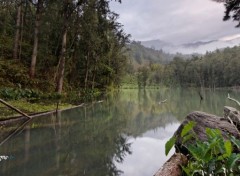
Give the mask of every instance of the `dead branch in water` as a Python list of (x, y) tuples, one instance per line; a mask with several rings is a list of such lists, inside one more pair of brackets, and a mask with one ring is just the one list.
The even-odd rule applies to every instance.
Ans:
[(201, 101), (204, 99), (200, 90), (199, 89), (198, 93)]
[(11, 137), (17, 134), (23, 130), (24, 128), (32, 119), (29, 119), (26, 121), (20, 126), (9, 135), (2, 141), (0, 142), (0, 146), (10, 139)]
[(33, 118), (31, 117), (25, 113), (14, 107), (5, 101), (1, 99), (0, 98), (0, 103), (1, 103), (13, 110), (24, 116), (29, 118), (29, 119)]
[(228, 94), (228, 99), (235, 102), (235, 104), (236, 102), (238, 106), (240, 106), (240, 102), (239, 101), (235, 99), (230, 97), (230, 94)]

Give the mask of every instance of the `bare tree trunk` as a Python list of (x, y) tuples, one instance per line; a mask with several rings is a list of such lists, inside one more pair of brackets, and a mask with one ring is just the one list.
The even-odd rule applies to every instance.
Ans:
[(86, 66), (85, 70), (86, 68), (85, 77), (85, 81), (84, 79), (85, 84), (84, 88), (87, 89), (88, 78), (89, 70), (89, 51), (87, 56), (86, 60), (87, 58), (86, 64)]
[(95, 64), (94, 68), (92, 82), (92, 89), (96, 88), (95, 87), (95, 83), (96, 71), (96, 66)]
[(56, 88), (56, 92), (60, 94), (62, 93), (64, 79), (65, 65), (66, 55), (67, 37), (68, 27), (69, 19), (71, 15), (72, 12), (70, 11), (69, 6), (71, 2), (72, 1), (66, 0), (64, 0), (63, 5), (64, 5), (63, 16), (64, 20), (63, 25), (62, 42), (61, 49), (61, 53), (59, 61), (59, 65), (57, 71), (57, 77)]
[(33, 47), (31, 63), (29, 76), (30, 76), (31, 79), (34, 78), (35, 74), (36, 63), (37, 59), (38, 49), (38, 43), (39, 37), (38, 39), (39, 34), (40, 20), (41, 16), (41, 12), (43, 4), (43, 1), (42, 0), (38, 0), (37, 8), (36, 13), (35, 21), (34, 36), (34, 43)]
[(67, 39), (67, 28), (65, 27), (62, 38), (62, 45), (60, 58), (59, 63), (59, 65), (57, 77), (57, 81), (56, 92), (58, 92), (60, 94), (62, 93), (63, 83), (64, 78), (65, 64), (66, 47)]
[(23, 26), (24, 14), (22, 11), (21, 20), (21, 27), (20, 36), (19, 47), (19, 51), (18, 58), (21, 59), (22, 52), (22, 48), (23, 34)]
[(96, 88), (95, 87), (95, 76), (96, 78), (95, 74), (96, 76), (95, 72), (93, 75), (92, 85), (92, 89)]
[(21, 17), (21, 11), (22, 9), (21, 4), (20, 4), (17, 9), (17, 13), (16, 24), (16, 30), (14, 42), (13, 53), (13, 59), (18, 59), (18, 55), (19, 43), (20, 33)]

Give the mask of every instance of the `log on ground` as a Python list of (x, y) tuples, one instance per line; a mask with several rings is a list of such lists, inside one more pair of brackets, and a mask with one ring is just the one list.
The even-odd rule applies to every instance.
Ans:
[(182, 171), (181, 166), (183, 166), (187, 165), (187, 157), (179, 153), (176, 153), (166, 162), (165, 163), (157, 172), (154, 176), (180, 176), (182, 175)]
[(167, 176), (171, 175), (176, 176), (180, 176), (182, 175), (182, 171), (180, 165), (184, 166), (185, 165), (187, 164), (187, 157), (186, 157), (189, 153), (186, 147), (183, 147), (187, 145), (195, 143), (195, 139), (190, 140), (184, 143), (184, 145), (182, 140), (181, 133), (185, 125), (189, 123), (190, 122), (195, 122), (193, 129), (192, 129), (197, 136), (198, 140), (205, 141), (207, 140), (206, 129), (206, 128), (215, 129), (219, 129), (221, 132), (224, 138), (226, 139), (230, 136), (234, 136), (235, 138), (240, 139), (240, 135), (239, 131), (237, 127), (240, 127), (240, 112), (238, 111), (234, 108), (228, 107), (224, 107), (224, 117), (220, 117), (202, 112), (198, 112), (198, 111), (190, 113), (181, 124), (177, 130), (174, 135), (176, 138), (175, 146), (177, 154), (176, 152), (159, 170), (154, 176)]
[[(182, 143), (182, 139), (181, 134), (183, 128), (186, 124), (190, 122), (194, 122), (196, 123), (192, 129), (197, 136), (198, 140), (205, 141), (207, 140), (206, 129), (206, 128), (215, 129), (219, 129), (221, 132), (224, 138), (226, 139), (230, 136), (229, 135), (233, 136), (238, 139), (240, 139), (240, 134), (238, 130), (234, 124), (229, 122), (228, 119), (209, 114), (208, 114), (204, 112), (200, 112), (196, 111), (197, 112), (193, 112), (188, 115), (175, 133), (174, 135), (175, 135), (177, 139), (175, 145), (176, 151), (186, 155), (188, 154), (188, 152)], [(194, 139), (187, 141), (188, 142), (184, 144), (187, 145), (195, 142), (195, 139)]]

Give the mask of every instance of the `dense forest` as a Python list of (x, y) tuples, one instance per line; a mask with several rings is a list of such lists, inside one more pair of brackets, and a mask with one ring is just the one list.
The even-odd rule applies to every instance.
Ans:
[[(88, 90), (103, 89), (111, 87), (117, 87), (128, 82), (132, 82), (140, 87), (145, 87), (148, 85), (181, 86), (222, 87), (236, 86), (240, 84), (240, 76), (236, 74), (240, 67), (240, 62), (238, 57), (239, 47), (225, 49), (207, 53), (203, 56), (190, 56), (168, 54), (161, 50), (157, 50), (143, 47), (140, 42), (133, 41), (127, 45), (130, 36), (124, 32), (121, 24), (117, 22), (118, 16), (115, 12), (111, 11), (109, 5), (110, 1), (102, 0), (91, 0), (87, 1), (81, 0), (76, 1), (70, 0), (59, 1), (47, 0), (2, 0), (0, 4), (0, 83), (1, 87), (12, 87), (36, 89), (41, 91), (56, 92), (60, 93), (75, 90)], [(127, 73), (133, 79), (129, 79), (124, 76)], [(120, 0), (115, 3), (121, 3)]]
[(102, 0), (77, 0), (79, 1), (69, 0), (58, 1), (52, 0), (0, 0), (0, 7), (0, 83), (1, 87), (16, 87), (36, 89), (46, 91), (62, 93), (62, 91), (66, 91), (71, 90), (105, 88), (109, 86), (113, 87), (120, 84), (120, 79), (124, 71), (127, 60), (123, 52), (125, 44), (128, 40), (129, 36), (123, 30), (121, 24), (117, 22), (118, 14), (111, 11), (109, 5), (110, 1)]
[(139, 68), (135, 73), (136, 80), (138, 83), (139, 87), (145, 87), (149, 85), (181, 86), (207, 87), (210, 88), (225, 87), (229, 87), (238, 86), (240, 83), (240, 75), (237, 73), (240, 69), (240, 57), (239, 59), (240, 47), (236, 47), (232, 48), (227, 48), (223, 50), (217, 50), (214, 52), (208, 52), (202, 56), (193, 56), (189, 60), (183, 57), (175, 56), (173, 60), (168, 64), (148, 64)]
[[(127, 50), (126, 55), (130, 60), (134, 68), (137, 68), (144, 65), (150, 63), (148, 62), (155, 63), (166, 64), (173, 60), (175, 54), (171, 54), (167, 53), (162, 50), (157, 50), (153, 48), (148, 48), (143, 46), (140, 41), (132, 41), (131, 43), (126, 45)], [(180, 55), (179, 53), (178, 55)]]

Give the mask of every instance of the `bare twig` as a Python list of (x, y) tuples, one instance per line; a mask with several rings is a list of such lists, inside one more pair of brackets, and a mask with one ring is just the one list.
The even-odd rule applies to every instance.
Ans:
[(158, 104), (166, 103), (167, 99), (164, 100), (159, 102)]
[(8, 103), (1, 99), (0, 98), (0, 103), (1, 103), (13, 110), (24, 116), (29, 118), (30, 120), (32, 117), (23, 112), (18, 109), (14, 107)]
[(238, 106), (240, 106), (240, 102), (237, 100), (233, 98), (232, 99), (228, 93), (228, 99), (234, 101), (236, 103), (237, 103)]

